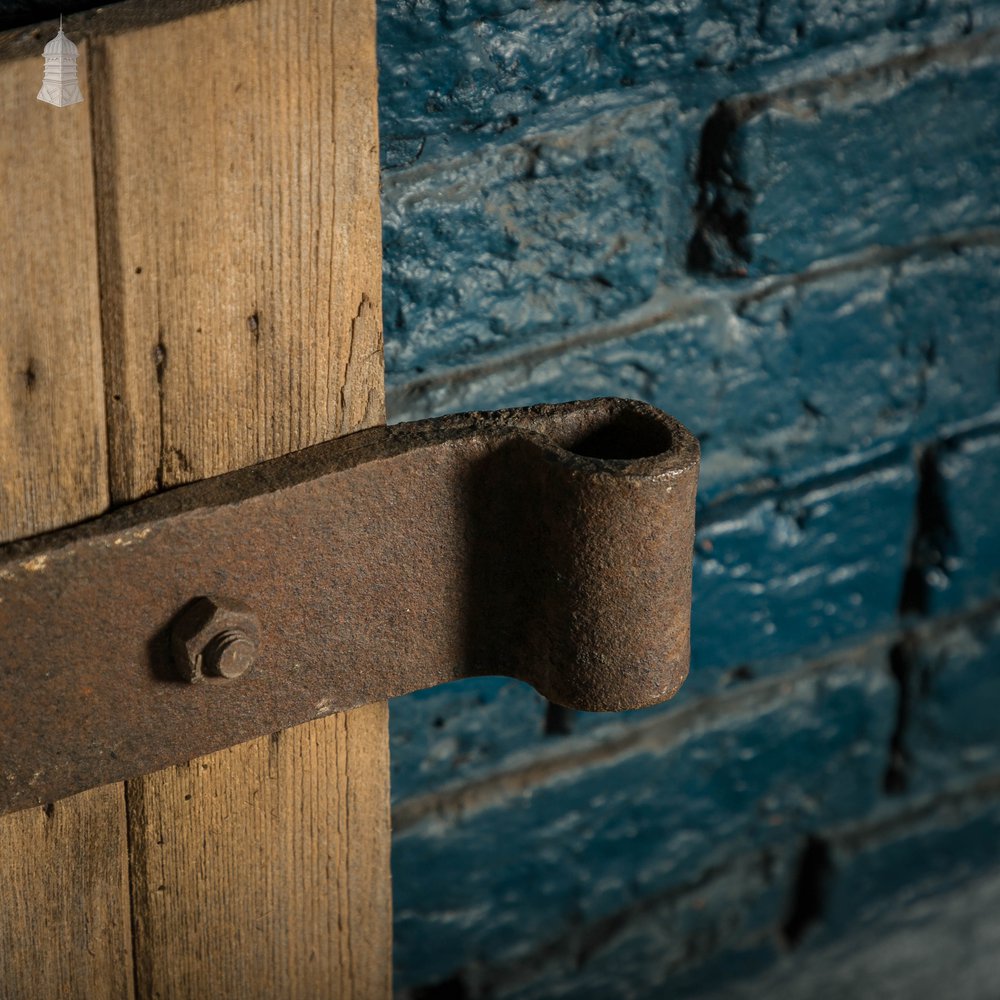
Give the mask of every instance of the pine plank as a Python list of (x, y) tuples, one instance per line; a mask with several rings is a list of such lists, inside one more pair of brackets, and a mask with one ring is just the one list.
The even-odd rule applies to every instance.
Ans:
[[(208, 13), (95, 41), (91, 45), (104, 326), (112, 499), (124, 500), (302, 448), (382, 417), (380, 252), (373, 3), (253, 0)], [(358, 405), (358, 372), (368, 358), (366, 405)]]
[(4, 129), (0, 141), (0, 187), (3, 223), (0, 242), (0, 541), (28, 536), (100, 513), (108, 504), (108, 484), (97, 286), (97, 267), (89, 122), (83, 105), (58, 110), (34, 99), (41, 81), (42, 59), (0, 63), (0, 114)]
[(128, 784), (128, 809), (133, 852), (133, 878), (139, 994), (152, 997), (301, 997), (376, 998), (388, 996), (391, 955), (387, 875), (389, 823), (384, 799), (388, 758), (384, 704), (331, 716), (158, 773)]
[[(381, 264), (375, 88), (374, 5), (327, 0), (254, 0), (93, 42), (91, 57), (111, 495), (124, 500), (284, 453), (384, 419), (381, 347)], [(131, 782), (127, 789), (137, 994), (141, 997), (387, 997), (390, 990), (390, 944), (387, 706), (378, 705), (327, 718)]]
[(41, 808), (32, 808), (0, 818), (0, 997), (4, 1000), (45, 1000), (56, 996), (84, 1000), (122, 1000), (133, 997), (125, 815), (123, 789), (120, 783), (99, 787)]
[[(0, 119), (5, 124), (0, 145), (0, 190), (3, 194), (3, 231), (0, 235), (0, 542), (26, 536), (94, 515), (107, 507), (108, 488), (89, 119), (84, 106), (56, 110), (35, 100), (43, 64), (37, 57), (0, 63)], [(115, 1000), (132, 997), (132, 980), (124, 792), (121, 784), (94, 789), (51, 805), (0, 817), (0, 999), (20, 1000), (55, 996)]]

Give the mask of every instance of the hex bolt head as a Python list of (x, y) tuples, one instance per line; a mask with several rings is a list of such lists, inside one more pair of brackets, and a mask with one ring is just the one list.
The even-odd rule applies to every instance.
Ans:
[(256, 614), (245, 604), (234, 599), (212, 595), (198, 598), (185, 607), (175, 620), (171, 630), (171, 644), (174, 662), (179, 674), (193, 683), (205, 677), (231, 679), (241, 676), (251, 667), (256, 657), (260, 640), (260, 627)]

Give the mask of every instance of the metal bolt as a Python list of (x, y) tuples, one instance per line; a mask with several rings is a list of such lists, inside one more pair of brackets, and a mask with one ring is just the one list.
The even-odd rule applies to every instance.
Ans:
[(239, 677), (251, 667), (256, 657), (259, 644), (260, 632), (257, 616), (247, 605), (230, 598), (211, 596), (197, 598), (186, 607), (176, 619), (171, 631), (171, 642), (174, 661), (178, 671), (185, 679), (194, 682), (206, 676), (230, 679)]
[(228, 629), (213, 638), (203, 653), (203, 669), (205, 673), (228, 678), (234, 678), (243, 674), (252, 664), (256, 656), (256, 646), (246, 635), (234, 629)]

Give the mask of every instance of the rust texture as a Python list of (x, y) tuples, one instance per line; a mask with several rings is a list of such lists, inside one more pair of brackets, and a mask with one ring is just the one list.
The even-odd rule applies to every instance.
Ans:
[[(80, 525), (0, 547), (0, 813), (161, 768), (326, 714), (468, 676), (498, 674), (521, 678), (557, 704), (588, 710), (621, 710), (654, 704), (673, 696), (687, 674), (697, 442), (678, 422), (644, 403), (608, 399), (457, 416), (366, 430), (246, 469), (160, 494)], [(235, 660), (233, 673), (190, 684), (201, 654)], [(235, 656), (221, 650), (235, 635), (251, 643)], [(202, 617), (214, 614), (222, 625), (200, 630)]]

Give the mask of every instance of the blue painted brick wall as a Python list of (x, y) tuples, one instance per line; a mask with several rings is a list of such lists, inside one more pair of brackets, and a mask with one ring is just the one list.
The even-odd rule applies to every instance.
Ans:
[(489, 983), (489, 996), (504, 1000), (593, 1000), (622, 994), (623, 973), (628, 975), (628, 996), (656, 1000), (671, 996), (709, 998), (803, 997), (841, 1000), (845, 997), (990, 996), (995, 989), (1000, 880), (992, 847), (1000, 831), (1000, 808), (995, 800), (982, 801), (981, 790), (931, 803), (924, 802), (873, 821), (848, 824), (829, 830), (827, 840), (811, 842), (823, 858), (824, 922), (810, 926), (794, 946), (789, 946), (786, 910), (797, 877), (795, 860), (774, 851), (751, 852), (713, 870), (712, 877), (655, 897), (640, 911), (619, 915), (571, 935), (560, 949), (541, 950), (515, 968), (477, 967), (470, 977), (474, 989)]
[[(496, 789), (481, 785), (465, 798), (459, 791), (429, 813), (398, 811), (393, 878), (411, 889), (396, 901), (399, 964), (423, 980), (445, 979), (456, 971), (456, 957), (465, 955), (475, 961), (512, 961), (550, 942), (568, 923), (597, 921), (641, 898), (702, 878), (707, 871), (748, 846), (785, 845), (816, 824), (868, 812), (880, 796), (886, 751), (895, 719), (895, 694), (886, 664), (878, 658), (795, 675), (786, 684), (749, 685), (719, 704), (693, 711), (678, 734), (670, 716), (616, 741), (610, 740), (578, 766), (572, 756), (523, 788), (513, 781)], [(417, 930), (427, 927), (426, 898), (437, 900), (433, 949)], [(447, 864), (460, 875), (441, 885), (442, 835), (445, 831)]]
[(826, 996), (993, 997), (1000, 974), (1000, 726), (1000, 526), (995, 503), (1000, 480), (1000, 3), (849, 0), (845, 3), (597, 0), (563, 5), (530, 0), (379, 0), (386, 363), (391, 419), (598, 395), (642, 397), (681, 417), (703, 442), (690, 679), (674, 703), (644, 712), (594, 715), (557, 710), (520, 683), (489, 677), (419, 693), (392, 703), (397, 992), (404, 998), (822, 997)]

